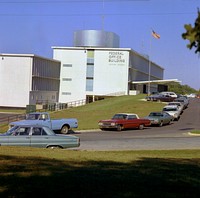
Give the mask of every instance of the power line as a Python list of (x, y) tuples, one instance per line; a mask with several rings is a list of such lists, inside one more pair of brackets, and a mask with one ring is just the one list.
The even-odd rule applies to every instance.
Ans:
[[(69, 0), (63, 1), (65, 0), (55, 1), (51, 1), (47, 0), (49, 1), (1, 1), (0, 4), (24, 4), (22, 3), (27, 4), (35, 4), (33, 3), (38, 4), (53, 3), (85, 3), (83, 2), (91, 3), (102, 2), (102, 0)], [(150, 0), (106, 0), (106, 2), (131, 2), (138, 1), (136, 2), (141, 1), (152, 1)]]
[[(146, 16), (144, 15), (150, 16), (157, 15), (161, 16), (162, 15), (189, 15), (196, 14), (196, 12), (179, 12), (175, 13), (128, 13), (124, 14), (120, 13), (108, 14), (104, 13), (105, 16), (137, 16), (141, 15), (142, 17), (142, 15)], [(12, 13), (8, 14), (0, 14), (0, 16), (48, 16), (46, 17), (51, 16), (102, 16), (102, 13), (93, 14), (89, 13), (85, 14), (80, 13), (76, 14), (78, 13), (70, 14), (19, 14)]]

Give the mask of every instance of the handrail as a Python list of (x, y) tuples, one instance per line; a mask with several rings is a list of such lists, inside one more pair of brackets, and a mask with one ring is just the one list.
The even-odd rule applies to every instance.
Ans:
[(11, 122), (24, 119), (25, 118), (25, 114), (15, 114), (17, 115), (13, 115), (6, 117), (0, 118), (0, 124), (9, 124)]
[[(79, 106), (87, 104), (86, 103), (86, 99), (82, 99), (84, 100), (73, 101), (66, 103), (61, 103), (45, 104), (43, 108), (44, 109), (36, 109), (36, 111), (56, 111), (64, 109), (66, 109)], [(9, 124), (11, 122), (20, 120), (25, 119), (26, 115), (27, 114), (16, 114), (14, 115), (8, 116), (1, 118), (0, 119), (0, 124)], [(32, 112), (28, 112), (26, 113), (30, 113)]]

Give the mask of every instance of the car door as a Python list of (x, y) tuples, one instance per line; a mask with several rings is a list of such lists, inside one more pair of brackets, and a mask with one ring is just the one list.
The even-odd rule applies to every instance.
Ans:
[(9, 142), (9, 136), (5, 135), (1, 135), (0, 138), (0, 146), (4, 146), (3, 145), (7, 146)]
[(8, 145), (11, 146), (30, 146), (30, 134), (29, 136), (30, 131), (30, 127), (22, 126), (18, 128), (12, 135), (8, 136)]
[(172, 119), (171, 115), (167, 113), (163, 113), (164, 118), (165, 122), (165, 124), (169, 123)]
[(125, 124), (125, 128), (136, 128), (140, 125), (139, 124), (138, 120), (135, 115), (129, 115), (127, 119)]
[(32, 128), (32, 132), (30, 138), (31, 136), (31, 147), (39, 147), (46, 148), (46, 145), (47, 147), (49, 141), (49, 137), (43, 128), (38, 126), (37, 128), (37, 126)]

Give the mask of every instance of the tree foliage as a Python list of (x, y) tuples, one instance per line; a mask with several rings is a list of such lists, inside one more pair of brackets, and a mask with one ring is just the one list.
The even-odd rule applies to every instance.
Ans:
[(181, 85), (180, 83), (174, 82), (170, 82), (172, 83), (168, 83), (168, 91), (170, 91), (174, 92), (178, 94), (182, 94), (183, 95), (193, 93), (197, 93), (197, 90), (194, 89), (187, 85)]
[(198, 8), (198, 13), (197, 20), (196, 18), (193, 28), (191, 24), (185, 24), (184, 26), (186, 30), (186, 32), (182, 34), (182, 38), (185, 39), (189, 40), (189, 44), (187, 44), (187, 47), (190, 49), (195, 48), (195, 53), (200, 53), (200, 12)]

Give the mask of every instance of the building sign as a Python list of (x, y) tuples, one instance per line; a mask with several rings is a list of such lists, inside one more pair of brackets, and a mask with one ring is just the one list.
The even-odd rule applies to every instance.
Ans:
[(108, 61), (110, 65), (125, 65), (126, 63), (126, 57), (124, 52), (120, 51), (111, 51), (109, 52), (108, 53)]

